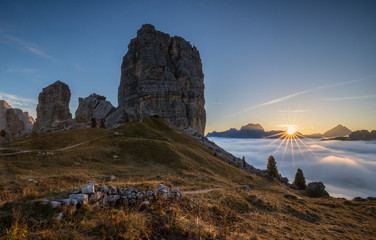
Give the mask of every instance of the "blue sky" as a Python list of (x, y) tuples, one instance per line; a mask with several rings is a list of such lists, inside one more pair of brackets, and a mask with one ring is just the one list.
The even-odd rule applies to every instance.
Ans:
[(78, 105), (78, 97), (85, 97), (94, 92), (105, 96), (117, 107), (117, 90), (120, 80), (120, 66), (128, 44), (142, 24), (151, 22), (158, 30), (174, 35), (182, 36), (198, 48), (203, 63), (207, 117), (207, 131), (224, 130), (233, 127), (239, 127), (248, 123), (259, 123), (267, 130), (282, 129), (284, 125), (294, 125), (304, 133), (322, 132), (340, 123), (352, 129), (376, 129), (376, 13), (376, 1), (368, 1), (188, 1), (8, 1), (0, 0), (0, 99), (5, 99), (13, 106), (35, 113), (37, 98), (43, 88), (59, 79), (68, 84), (72, 92), (71, 111), (73, 115)]

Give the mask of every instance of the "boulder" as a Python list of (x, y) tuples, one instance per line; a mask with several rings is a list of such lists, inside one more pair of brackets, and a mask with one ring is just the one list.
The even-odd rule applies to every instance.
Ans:
[(85, 194), (94, 194), (95, 192), (94, 184), (92, 183), (88, 183), (87, 185), (81, 188), (81, 192)]
[(367, 201), (367, 199), (365, 198), (360, 197), (356, 197), (352, 200), (357, 201)]
[(107, 186), (103, 185), (100, 189), (100, 193), (101, 192), (105, 194), (109, 193), (107, 192), (109, 191)]
[(106, 97), (98, 95), (94, 93), (89, 96), (83, 99), (84, 98), (79, 98), (79, 105), (75, 113), (76, 118), (75, 118), (78, 123), (83, 123), (87, 125), (91, 124), (91, 118), (95, 118), (98, 124), (99, 125), (102, 120), (105, 121), (108, 116), (115, 111), (115, 109), (113, 105), (108, 101), (106, 101)]
[(166, 119), (178, 127), (191, 127), (196, 130), (199, 134), (203, 135), (205, 129), (206, 119), (204, 92), (204, 78), (200, 56), (198, 49), (182, 38), (177, 36), (171, 37), (168, 34), (155, 30), (154, 25), (146, 24), (137, 32), (137, 37), (131, 40), (129, 45), (127, 54), (124, 56), (121, 68), (121, 79), (118, 91), (118, 100), (119, 108), (126, 120), (132, 120), (152, 115), (158, 115)]
[(83, 205), (87, 205), (88, 203), (88, 195), (86, 194), (80, 193), (82, 194), (71, 194), (70, 193), (69, 198), (71, 202), (71, 205), (75, 201), (79, 204)]
[(120, 198), (120, 196), (118, 195), (109, 195), (108, 197), (107, 195), (106, 202), (107, 202), (113, 205), (115, 205)]
[(38, 132), (42, 132), (60, 130), (62, 127), (67, 128), (66, 124), (71, 124), (72, 116), (69, 109), (69, 105), (71, 94), (69, 86), (64, 83), (60, 81), (56, 81), (55, 83), (43, 89), (38, 98), (37, 113), (37, 117), (36, 122), (34, 126), (34, 130)]
[(62, 204), (60, 202), (56, 201), (51, 201), (50, 203), (52, 207), (52, 208), (56, 208), (60, 206)]
[(325, 189), (325, 185), (321, 182), (312, 182), (307, 185), (306, 190), (307, 194), (312, 197), (329, 197), (329, 195)]
[(90, 195), (89, 198), (89, 203), (95, 203), (99, 201), (104, 195), (102, 192), (97, 192), (95, 193)]

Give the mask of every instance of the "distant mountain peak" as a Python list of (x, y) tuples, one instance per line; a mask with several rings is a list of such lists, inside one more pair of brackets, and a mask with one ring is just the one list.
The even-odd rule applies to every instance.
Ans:
[(256, 124), (250, 123), (244, 126), (242, 126), (240, 130), (251, 130), (264, 131), (263, 127), (259, 124), (258, 123)]
[(323, 134), (325, 138), (326, 137), (341, 137), (349, 135), (352, 131), (346, 127), (340, 124), (337, 125), (337, 126), (327, 131)]

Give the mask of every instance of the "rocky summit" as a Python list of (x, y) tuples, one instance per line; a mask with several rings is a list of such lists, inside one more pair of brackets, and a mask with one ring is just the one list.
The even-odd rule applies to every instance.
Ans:
[(21, 109), (13, 108), (4, 100), (0, 100), (0, 130), (3, 130), (3, 136), (1, 136), (4, 140), (8, 141), (14, 138), (20, 138), (30, 133), (34, 124), (34, 120), (27, 112), (23, 112)]
[(20, 138), (25, 136), (30, 133), (33, 127), (34, 120), (27, 112), (23, 112), (21, 109), (13, 108), (4, 100), (0, 100), (0, 130), (4, 131), (0, 137), (0, 142), (6, 142), (11, 140), (14, 138)]
[(37, 113), (37, 117), (36, 122), (34, 126), (34, 130), (38, 132), (43, 132), (54, 129), (63, 123), (72, 119), (72, 116), (69, 109), (69, 105), (71, 94), (69, 86), (64, 83), (60, 81), (56, 81), (56, 82), (43, 89), (38, 98)]
[(78, 123), (90, 124), (92, 118), (95, 118), (98, 123), (103, 120), (104, 121), (111, 113), (115, 111), (115, 109), (113, 105), (108, 101), (106, 101), (106, 97), (98, 95), (94, 93), (89, 96), (83, 99), (84, 98), (79, 98), (79, 105), (75, 113), (76, 118), (75, 118)]
[(198, 49), (182, 38), (177, 36), (171, 37), (167, 34), (156, 30), (154, 26), (146, 23), (137, 33), (137, 37), (131, 40), (129, 45), (127, 54), (124, 56), (121, 68), (121, 81), (118, 90), (118, 97), (119, 109), (126, 113), (127, 119), (131, 120), (151, 115), (159, 115), (173, 124), (179, 127), (191, 127), (200, 134), (203, 135), (205, 129), (206, 119), (204, 91), (204, 75), (202, 69), (202, 65)]

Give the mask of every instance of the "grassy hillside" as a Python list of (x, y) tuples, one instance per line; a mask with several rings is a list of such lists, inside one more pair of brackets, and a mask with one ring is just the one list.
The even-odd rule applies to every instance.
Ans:
[[(150, 117), (128, 123), (115, 130), (95, 129), (79, 129), (31, 137), (2, 146), (0, 150), (0, 236), (9, 237), (11, 233), (19, 233), (23, 231), (29, 239), (276, 239), (354, 239), (360, 236), (364, 239), (376, 238), (376, 201), (358, 202), (335, 199), (312, 199), (276, 183), (245, 172), (222, 161), (190, 136), (170, 128), (161, 118)], [(152, 203), (148, 209), (141, 209), (137, 206), (130, 208), (94, 208), (86, 206), (80, 208), (66, 207), (55, 209), (40, 204), (37, 200), (45, 198), (56, 199), (67, 197), (73, 190), (84, 186), (89, 179), (101, 185), (127, 186), (131, 185), (141, 188), (151, 188), (160, 183), (176, 187), (183, 191), (210, 189), (218, 189), (207, 193), (185, 194), (187, 198), (180, 201), (167, 201), (159, 200)], [(237, 190), (235, 185), (248, 184), (253, 188), (249, 191)], [(284, 198), (285, 194), (302, 196), (306, 201)], [(64, 212), (64, 218), (59, 221), (55, 218), (59, 212)], [(116, 181), (109, 182), (109, 175), (116, 175)], [(38, 183), (29, 183), (28, 178), (36, 179)], [(26, 150), (30, 152), (19, 153)]]

